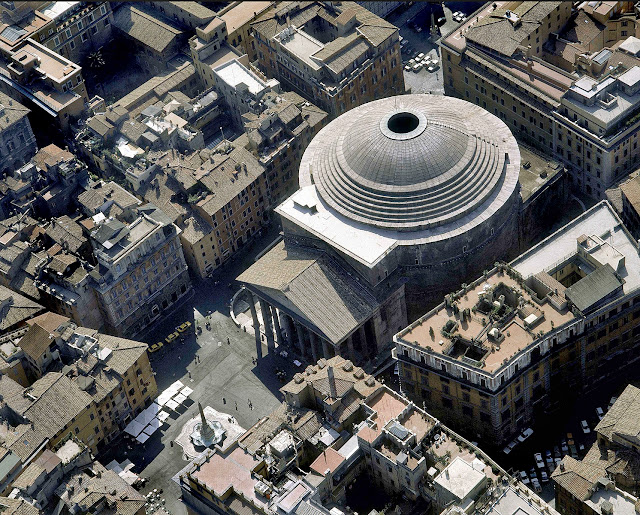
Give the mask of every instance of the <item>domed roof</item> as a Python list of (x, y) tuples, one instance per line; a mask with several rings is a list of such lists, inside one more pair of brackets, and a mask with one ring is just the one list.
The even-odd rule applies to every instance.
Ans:
[(405, 95), (374, 101), (353, 109), (329, 123), (314, 139), (305, 152), (300, 169), (301, 183), (305, 176), (315, 185), (322, 200), (338, 212), (353, 220), (385, 228), (408, 231), (438, 226), (465, 216), (497, 193), (507, 171), (508, 151), (514, 148), (515, 141), (504, 123), (480, 107), (455, 98), (430, 95)]

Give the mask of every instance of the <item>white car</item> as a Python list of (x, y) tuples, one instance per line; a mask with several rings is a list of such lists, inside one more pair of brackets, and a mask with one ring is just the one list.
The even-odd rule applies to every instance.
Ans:
[(531, 428), (527, 428), (518, 436), (518, 440), (521, 442), (523, 442), (533, 434), (533, 430)]
[(537, 453), (533, 455), (536, 463), (536, 466), (541, 469), (545, 467), (545, 464), (541, 453)]
[(581, 426), (584, 433), (587, 434), (591, 432), (591, 431), (588, 424), (586, 420), (582, 420), (581, 422)]
[(541, 486), (537, 478), (536, 478), (531, 481), (532, 485), (536, 492), (541, 492), (542, 490)]
[(513, 449), (517, 445), (518, 441), (517, 440), (513, 440), (515, 441), (510, 442), (503, 450), (504, 453), (508, 455)]
[(404, 66), (404, 70), (407, 71), (411, 71), (412, 67), (408, 64)]
[(524, 471), (520, 471), (518, 475), (519, 478), (522, 483), (526, 485), (530, 484), (530, 480), (526, 472)]
[(541, 474), (541, 479), (542, 483), (545, 483), (549, 481), (548, 475), (546, 471), (541, 471), (540, 476)]
[(417, 72), (421, 70), (423, 65), (421, 63), (417, 63), (412, 66), (412, 70), (415, 72)]
[(602, 408), (601, 407), (597, 407), (596, 409), (596, 413), (598, 417), (599, 421), (600, 419), (601, 421), (604, 416), (604, 412)]
[(428, 67), (427, 65), (427, 71), (430, 73), (434, 72), (436, 69), (433, 65), (429, 65)]
[(608, 410), (610, 410), (614, 403), (617, 401), (618, 397), (615, 396), (610, 399), (610, 402), (608, 406)]
[(422, 60), (425, 56), (426, 55), (422, 52), (421, 52), (417, 55), (417, 59), (420, 60)]
[(562, 458), (554, 458), (555, 466), (556, 469), (560, 464), (562, 460), (560, 459)]

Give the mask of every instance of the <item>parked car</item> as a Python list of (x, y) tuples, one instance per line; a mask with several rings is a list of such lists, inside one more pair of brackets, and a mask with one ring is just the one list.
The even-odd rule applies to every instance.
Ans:
[(188, 321), (185, 322), (177, 327), (176, 328), (177, 331), (179, 332), (183, 332), (187, 330), (192, 324)]
[(574, 445), (575, 442), (574, 442), (572, 433), (567, 433), (567, 440), (568, 446)]
[(518, 440), (521, 442), (523, 442), (533, 434), (533, 430), (531, 428), (527, 428), (518, 436)]
[(549, 481), (549, 479), (548, 475), (546, 471), (542, 471), (540, 475), (541, 475), (541, 479), (542, 483), (545, 483)]
[(159, 351), (163, 346), (164, 345), (163, 342), (159, 342), (151, 345), (148, 350), (149, 353), (153, 353)]
[(526, 485), (530, 484), (530, 480), (526, 472), (524, 471), (520, 471), (518, 475), (519, 480), (524, 484)]
[(562, 460), (560, 459), (562, 458), (555, 458), (554, 461), (555, 463), (554, 464), (556, 469), (560, 464)]
[(581, 423), (581, 427), (584, 433), (587, 434), (591, 432), (591, 431), (588, 424), (586, 420), (582, 420)]
[(537, 479), (537, 474), (535, 468), (531, 468), (531, 470), (529, 472), (529, 476), (531, 480), (536, 479)]
[(552, 470), (554, 466), (554, 462), (553, 457), (549, 456), (548, 456), (546, 457), (545, 458), (545, 462), (549, 470)]
[(426, 55), (422, 52), (420, 52), (419, 54), (418, 52), (417, 58), (418, 60), (422, 60), (425, 56)]
[(577, 460), (579, 457), (577, 450), (578, 449), (574, 446), (576, 445), (571, 445), (570, 448), (570, 453), (571, 457)]
[(422, 64), (421, 63), (417, 63), (412, 66), (412, 70), (415, 72), (419, 72), (422, 68)]
[(508, 455), (513, 449), (517, 445), (518, 441), (517, 440), (513, 440), (515, 441), (510, 442), (503, 450), (504, 453)]
[(165, 340), (167, 343), (171, 343), (174, 340), (179, 337), (179, 333), (177, 331), (168, 335)]
[(531, 482), (534, 489), (538, 493), (542, 491), (541, 485), (540, 484), (537, 478), (536, 478), (531, 481)]
[(561, 454), (560, 449), (558, 446), (554, 446), (553, 452), (554, 454), (554, 458), (557, 459), (561, 459), (562, 455)]
[(604, 416), (604, 412), (602, 408), (601, 407), (597, 407), (596, 409), (596, 413), (598, 417), (599, 421), (600, 419), (601, 421)]
[(569, 449), (566, 440), (562, 439), (564, 440), (561, 440), (561, 444), (562, 456), (563, 456), (569, 453)]
[(542, 454), (540, 453), (536, 453), (535, 452), (534, 457), (536, 464), (536, 466), (541, 469), (545, 467), (545, 464), (542, 458)]
[(615, 396), (610, 399), (610, 402), (608, 406), (608, 410), (612, 409), (611, 408), (618, 398), (618, 397)]

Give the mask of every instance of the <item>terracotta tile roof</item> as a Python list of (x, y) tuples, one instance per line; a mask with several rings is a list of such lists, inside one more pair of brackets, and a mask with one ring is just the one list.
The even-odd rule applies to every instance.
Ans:
[(591, 489), (601, 477), (606, 477), (606, 471), (604, 468), (591, 463), (586, 463), (576, 460), (569, 456), (565, 456), (562, 461), (565, 470), (561, 470), (561, 467), (557, 467), (551, 476), (558, 486), (563, 488), (576, 498), (583, 501), (591, 497)]
[(45, 352), (52, 344), (55, 340), (54, 335), (44, 328), (37, 324), (33, 324), (26, 333), (20, 340), (18, 344), (22, 350), (36, 362), (40, 359)]
[(332, 448), (328, 446), (309, 467), (322, 475), (325, 475), (326, 471), (334, 472), (345, 460), (345, 458)]
[(636, 212), (636, 213), (640, 213), (640, 175), (620, 185), (620, 189), (623, 195)]

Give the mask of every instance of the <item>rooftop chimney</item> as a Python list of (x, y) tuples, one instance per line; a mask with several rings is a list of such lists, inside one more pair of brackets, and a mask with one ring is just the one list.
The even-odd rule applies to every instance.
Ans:
[(330, 395), (332, 399), (336, 399), (337, 397), (337, 391), (334, 374), (333, 367), (329, 366), (327, 369), (330, 392)]

